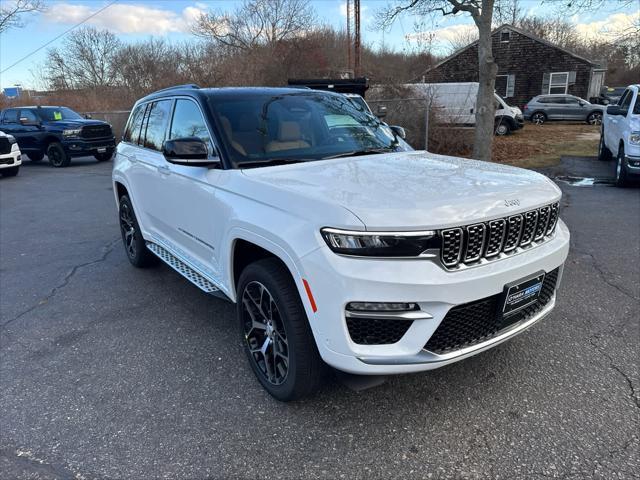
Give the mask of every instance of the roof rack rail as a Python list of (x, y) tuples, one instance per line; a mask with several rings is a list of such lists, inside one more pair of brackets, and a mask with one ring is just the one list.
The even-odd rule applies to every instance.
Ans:
[(154, 94), (157, 93), (174, 90), (177, 89), (198, 89), (202, 88), (198, 85), (196, 84), (184, 84), (180, 85), (177, 85), (158, 90), (153, 92)]

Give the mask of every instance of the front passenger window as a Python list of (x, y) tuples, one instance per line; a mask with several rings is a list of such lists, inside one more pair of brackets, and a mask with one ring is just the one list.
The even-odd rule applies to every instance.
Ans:
[(150, 111), (147, 115), (148, 117), (145, 136), (143, 146), (154, 150), (161, 151), (168, 125), (171, 110), (172, 100), (161, 100), (163, 101), (154, 102), (151, 107)]
[(213, 151), (211, 138), (208, 130), (199, 108), (193, 101), (182, 99), (178, 99), (176, 103), (170, 133), (168, 139), (191, 137), (198, 137), (206, 143), (210, 156)]

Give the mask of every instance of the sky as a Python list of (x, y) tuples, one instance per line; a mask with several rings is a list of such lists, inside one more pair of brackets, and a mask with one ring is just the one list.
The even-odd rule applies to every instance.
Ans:
[[(45, 12), (24, 16), (25, 26), (0, 33), (0, 88), (21, 84), (27, 88), (41, 87), (37, 82), (48, 48), (59, 46), (64, 40), (64, 36), (54, 39), (76, 25), (83, 24), (111, 30), (124, 42), (133, 42), (156, 36), (165, 38), (170, 41), (180, 41), (194, 38), (189, 32), (189, 25), (200, 13), (209, 9), (232, 11), (241, 2), (228, 0), (205, 1), (199, 0), (118, 0), (110, 6), (113, 0), (47, 0), (48, 7)], [(374, 27), (374, 13), (388, 4), (387, 0), (361, 0), (362, 30), (363, 41), (374, 48), (389, 48), (399, 51), (420, 48), (420, 38), (424, 38), (425, 32), (433, 38), (432, 49), (439, 55), (449, 53), (452, 39), (466, 30), (473, 28), (472, 21), (468, 15), (462, 13), (455, 16), (435, 17), (416, 27), (420, 19), (410, 16), (406, 16), (395, 22), (391, 28), (383, 32)], [(603, 31), (621, 28), (640, 14), (638, 4), (631, 2), (621, 9), (619, 2), (611, 1), (599, 9), (574, 15), (569, 19), (585, 36), (600, 36)], [(311, 0), (320, 22), (339, 28), (346, 28), (346, 0)], [(552, 8), (553, 0), (520, 0), (521, 6), (531, 15), (547, 15)], [(4, 6), (15, 0), (0, 0)], [(31, 53), (50, 42), (47, 46), (33, 53)]]

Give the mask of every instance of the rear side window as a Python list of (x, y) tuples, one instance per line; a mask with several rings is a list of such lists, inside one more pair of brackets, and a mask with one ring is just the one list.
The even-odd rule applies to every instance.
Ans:
[(176, 101), (169, 137), (170, 139), (190, 137), (197, 137), (201, 139), (207, 144), (210, 155), (213, 151), (211, 138), (207, 127), (199, 108), (193, 101), (182, 99)]
[(147, 115), (146, 132), (143, 145), (144, 147), (160, 151), (165, 138), (168, 126), (171, 110), (172, 100), (161, 100), (153, 103)]
[(638, 115), (640, 115), (640, 91), (636, 96), (634, 108), (633, 110), (633, 114)]
[(18, 114), (19, 110), (17, 109), (9, 109), (4, 112), (3, 120), (2, 123), (5, 124), (11, 124), (18, 123)]
[(140, 132), (144, 115), (146, 105), (138, 105), (130, 117), (124, 132), (123, 137), (123, 141), (130, 143), (137, 144), (139, 141)]

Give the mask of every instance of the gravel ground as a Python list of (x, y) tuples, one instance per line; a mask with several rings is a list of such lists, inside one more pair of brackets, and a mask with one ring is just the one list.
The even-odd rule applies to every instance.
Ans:
[[(565, 194), (562, 216), (572, 231), (572, 246), (555, 312), (526, 333), (481, 355), (432, 372), (394, 377), (381, 386), (357, 393), (333, 381), (315, 398), (291, 404), (278, 403), (262, 390), (250, 371), (239, 345), (233, 306), (202, 293), (166, 266), (143, 271), (130, 267), (120, 243), (110, 179), (111, 164), (79, 160), (66, 170), (26, 162), (17, 178), (0, 179), (0, 475), (1, 479), (296, 478), (576, 478), (638, 478), (640, 470), (639, 436), (640, 378), (638, 343), (640, 336), (640, 189), (618, 189), (603, 185), (577, 187), (560, 181)], [(566, 159), (561, 173), (605, 177), (611, 167), (589, 159)]]

